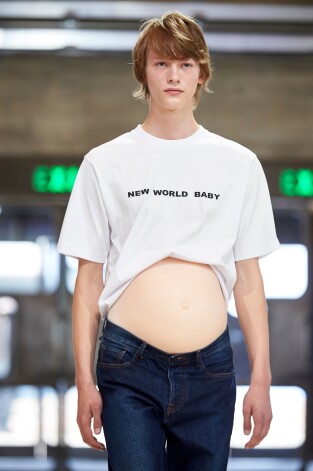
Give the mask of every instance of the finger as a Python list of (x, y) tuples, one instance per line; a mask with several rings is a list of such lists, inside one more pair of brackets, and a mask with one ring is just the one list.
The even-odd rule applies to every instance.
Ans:
[(96, 411), (93, 411), (93, 429), (95, 434), (100, 434), (102, 427), (101, 414), (100, 410)]
[(268, 434), (269, 429), (269, 425), (266, 423), (265, 423), (262, 429), (261, 434), (261, 438), (259, 442), (258, 444), (257, 442), (257, 446), (261, 441), (265, 440), (264, 439)]
[(244, 420), (243, 425), (243, 429), (245, 434), (248, 435), (251, 433), (251, 410), (246, 408), (244, 408), (243, 411)]
[(270, 421), (266, 421), (263, 426), (262, 433), (262, 439), (266, 437), (268, 434), (270, 427)]
[(88, 427), (80, 426), (80, 430), (83, 441), (87, 444), (93, 448), (98, 449), (105, 449), (105, 447), (103, 443), (99, 442), (98, 441), (92, 434), (90, 427)]
[(262, 434), (263, 428), (263, 424), (260, 422), (256, 421), (255, 426), (254, 424), (253, 434), (249, 441), (246, 443), (245, 448), (253, 448), (259, 444), (263, 438)]
[(254, 428), (254, 432), (253, 435), (250, 440), (246, 445), (248, 445), (248, 447), (254, 447), (258, 445), (267, 435), (269, 431), (272, 418), (271, 414), (270, 416), (269, 416), (265, 418), (260, 417), (259, 419), (256, 419), (256, 424)]
[(86, 435), (82, 436), (84, 442), (91, 447), (97, 450), (105, 450), (106, 448), (104, 444), (100, 442), (91, 434), (90, 435)]
[(103, 443), (97, 441), (97, 440), (92, 434), (91, 428), (90, 425), (91, 419), (89, 415), (87, 416), (88, 415), (81, 417), (81, 420), (77, 420), (77, 421), (83, 441), (87, 444), (93, 448), (100, 449), (105, 449), (105, 447)]
[(100, 434), (102, 427), (101, 420), (100, 423), (98, 419), (98, 421), (94, 420), (94, 424), (93, 427), (94, 433), (98, 435), (99, 434)]

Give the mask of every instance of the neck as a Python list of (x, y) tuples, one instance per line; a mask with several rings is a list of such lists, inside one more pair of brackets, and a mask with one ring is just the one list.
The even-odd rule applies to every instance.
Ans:
[(192, 110), (184, 110), (186, 109), (178, 110), (159, 110), (150, 106), (149, 112), (142, 126), (143, 130), (156, 137), (163, 139), (183, 139), (188, 137), (195, 133), (199, 127), (194, 117)]

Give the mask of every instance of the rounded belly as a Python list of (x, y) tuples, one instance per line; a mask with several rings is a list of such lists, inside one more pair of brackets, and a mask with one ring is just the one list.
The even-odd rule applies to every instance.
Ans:
[(193, 351), (205, 347), (213, 341), (227, 328), (227, 307), (218, 278), (210, 266), (206, 264), (196, 263), (170, 257), (157, 262), (141, 272), (137, 275), (109, 310), (108, 315), (109, 320), (127, 330), (148, 343), (168, 353), (183, 353)]

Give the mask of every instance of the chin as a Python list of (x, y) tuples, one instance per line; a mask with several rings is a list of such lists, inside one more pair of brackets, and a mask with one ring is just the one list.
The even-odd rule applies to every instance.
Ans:
[(163, 108), (169, 111), (177, 111), (185, 109), (185, 106), (181, 106), (177, 105), (178, 106), (172, 105), (173, 106), (169, 105), (164, 105)]
[(164, 106), (173, 109), (179, 109), (188, 107), (188, 101), (184, 100), (177, 99), (175, 100), (166, 100), (168, 101), (164, 102)]
[(174, 97), (174, 99), (170, 99), (173, 97), (169, 97), (169, 99), (165, 100), (155, 100), (155, 104), (158, 106), (167, 110), (171, 110), (172, 111), (184, 109), (189, 107), (189, 104), (185, 99), (183, 100), (178, 99), (178, 97)]

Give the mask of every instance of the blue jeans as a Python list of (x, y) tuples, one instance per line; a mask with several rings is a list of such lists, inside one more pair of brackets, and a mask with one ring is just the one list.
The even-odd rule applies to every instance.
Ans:
[(230, 341), (228, 324), (223, 333), (206, 347), (192, 352), (172, 354), (162, 351), (106, 319), (99, 347), (96, 369), (98, 387), (103, 400), (102, 421), (108, 456), (108, 471), (226, 471), (228, 462), (236, 396), (236, 382), (232, 347)]

